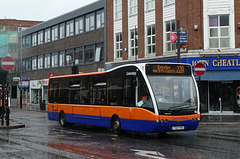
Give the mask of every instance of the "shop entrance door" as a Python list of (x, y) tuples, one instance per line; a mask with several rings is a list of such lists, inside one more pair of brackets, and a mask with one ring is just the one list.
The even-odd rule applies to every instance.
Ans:
[(234, 95), (233, 86), (232, 82), (210, 82), (209, 85), (209, 101), (210, 99), (209, 111), (220, 111), (218, 112), (227, 111), (233, 111), (233, 103)]

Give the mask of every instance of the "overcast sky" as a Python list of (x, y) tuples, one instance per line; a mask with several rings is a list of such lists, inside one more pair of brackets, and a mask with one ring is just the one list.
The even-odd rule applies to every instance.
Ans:
[(10, 19), (25, 20), (29, 20), (46, 21), (66, 13), (72, 11), (81, 7), (97, 1), (98, 0), (1, 0), (0, 7), (0, 19)]

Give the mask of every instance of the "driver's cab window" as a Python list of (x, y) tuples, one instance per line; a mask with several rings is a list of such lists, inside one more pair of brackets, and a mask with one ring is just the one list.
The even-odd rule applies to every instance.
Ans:
[(137, 77), (138, 89), (137, 103), (137, 107), (139, 107), (147, 109), (153, 112), (154, 112), (153, 103), (148, 89), (146, 83), (143, 78), (142, 75), (140, 75)]

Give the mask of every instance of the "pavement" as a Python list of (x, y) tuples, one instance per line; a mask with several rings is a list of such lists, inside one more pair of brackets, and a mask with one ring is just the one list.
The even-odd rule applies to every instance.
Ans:
[(240, 113), (226, 112), (221, 113), (217, 112), (214, 112), (210, 113), (203, 113), (201, 114), (201, 118), (200, 125), (240, 125)]
[[(226, 112), (221, 113), (217, 112), (213, 112), (209, 113), (203, 113), (201, 114), (201, 118), (200, 125), (240, 125), (240, 113)], [(26, 125), (22, 123), (18, 123), (11, 118), (11, 113), (10, 116), (9, 125), (6, 125), (6, 121), (4, 121), (4, 125), (1, 124), (1, 118), (0, 121), (0, 129), (9, 129), (24, 128), (25, 126)], [(17, 111), (30, 111), (41, 112), (39, 111), (34, 110), (30, 110), (22, 109), (14, 108), (14, 109), (13, 113)], [(40, 111), (43, 112), (45, 111)]]
[(4, 121), (4, 125), (2, 125), (2, 121), (0, 119), (0, 130), (3, 129), (9, 129), (24, 128), (25, 126), (25, 124), (23, 124), (17, 123), (13, 121), (9, 121), (9, 125), (6, 124), (6, 121)]

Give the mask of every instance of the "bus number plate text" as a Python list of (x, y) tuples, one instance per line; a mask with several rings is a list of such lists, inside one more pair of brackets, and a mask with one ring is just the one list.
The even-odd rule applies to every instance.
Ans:
[(184, 130), (184, 126), (174, 126), (173, 125), (172, 130)]

